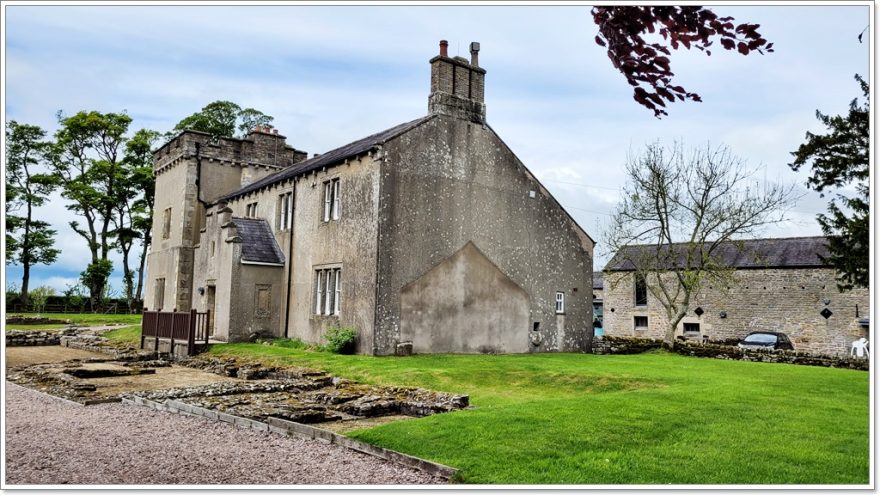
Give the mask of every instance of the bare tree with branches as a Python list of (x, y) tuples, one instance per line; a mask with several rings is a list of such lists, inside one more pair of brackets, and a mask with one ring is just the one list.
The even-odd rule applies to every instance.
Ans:
[(608, 266), (623, 267), (624, 271), (606, 274), (606, 282), (613, 287), (629, 276), (644, 283), (648, 291), (664, 308), (667, 319), (664, 343), (673, 348), (675, 330), (704, 284), (711, 281), (725, 287), (731, 283), (735, 273), (718, 255), (742, 244), (736, 242), (755, 236), (763, 227), (784, 221), (786, 212), (796, 199), (794, 187), (756, 180), (744, 160), (734, 156), (726, 146), (700, 148), (687, 151), (679, 142), (667, 149), (658, 143), (648, 145), (642, 154), (628, 157), (626, 165), (628, 180), (605, 235), (606, 245), (616, 254)]

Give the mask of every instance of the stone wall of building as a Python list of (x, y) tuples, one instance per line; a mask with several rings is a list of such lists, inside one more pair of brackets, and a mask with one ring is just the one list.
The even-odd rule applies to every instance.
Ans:
[[(165, 309), (190, 310), (198, 296), (195, 292), (194, 277), (204, 266), (197, 261), (197, 249), (202, 245), (202, 235), (207, 229), (207, 213), (205, 205), (240, 188), (243, 184), (252, 182), (305, 159), (305, 153), (285, 145), (285, 137), (269, 131), (262, 130), (251, 133), (248, 139), (222, 138), (214, 142), (207, 133), (186, 130), (154, 152), (154, 171), (156, 175), (156, 194), (153, 219), (151, 252), (148, 254), (144, 306), (154, 310), (160, 301)], [(166, 236), (165, 221), (166, 210), (170, 212), (170, 227)], [(157, 280), (164, 280), (163, 296), (159, 298)]]
[[(834, 269), (829, 268), (777, 268), (737, 270), (736, 281), (729, 288), (709, 284), (692, 300), (685, 318), (678, 326), (675, 334), (684, 336), (684, 323), (699, 324), (700, 334), (685, 337), (699, 339), (705, 336), (714, 341), (741, 339), (753, 331), (773, 331), (787, 334), (798, 351), (832, 355), (848, 354), (852, 342), (862, 337), (868, 337), (867, 330), (859, 325), (859, 319), (868, 317), (870, 313), (868, 289), (841, 292), (836, 289)], [(604, 314), (606, 335), (624, 337), (662, 338), (666, 328), (665, 310), (653, 294), (648, 293), (648, 306), (635, 306), (633, 275), (629, 272), (606, 273), (604, 287)], [(634, 329), (635, 316), (648, 316), (648, 327), (643, 330)], [(821, 313), (827, 309), (832, 315), (826, 319)], [(697, 308), (702, 309), (702, 316), (696, 313)]]
[[(505, 328), (495, 346), (482, 348), (482, 352), (503, 352), (508, 349), (539, 351), (569, 351), (588, 350), (592, 331), (592, 241), (538, 182), (499, 137), (487, 126), (444, 115), (437, 116), (386, 144), (383, 156), (380, 213), (377, 327), (375, 351), (379, 354), (392, 354), (397, 344), (410, 338), (412, 332), (401, 327), (401, 291), (436, 266), (448, 259), (470, 242), (509, 279), (529, 295), (528, 322), (523, 328)], [(555, 312), (555, 297), (557, 290), (565, 293), (565, 314)], [(485, 313), (480, 325), (489, 327), (502, 316), (491, 311)], [(464, 345), (452, 352), (474, 352)]]
[[(285, 256), (286, 266), (275, 271), (281, 276), (276, 293), (280, 296), (278, 325), (273, 334), (319, 344), (330, 326), (352, 326), (358, 330), (358, 353), (372, 353), (375, 301), (378, 183), (378, 167), (369, 153), (349, 159), (346, 163), (308, 174), (231, 200), (227, 204), (232, 216), (246, 216), (247, 205), (256, 203), (256, 217), (267, 219)], [(341, 268), (340, 315), (316, 315), (315, 286), (317, 268)], [(338, 219), (325, 222), (323, 218), (324, 202), (324, 183), (339, 180), (340, 214)], [(294, 206), (291, 230), (279, 230), (279, 196), (292, 191)], [(222, 284), (235, 284), (243, 274), (240, 268), (234, 268), (230, 281)], [(230, 296), (249, 304), (247, 295)], [(236, 339), (236, 332), (233, 328), (228, 335)]]

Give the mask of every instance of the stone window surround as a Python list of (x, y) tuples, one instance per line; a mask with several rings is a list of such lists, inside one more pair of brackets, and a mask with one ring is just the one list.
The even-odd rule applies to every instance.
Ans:
[[(648, 293), (646, 277), (637, 273), (634, 273), (633, 277), (633, 286), (634, 290), (633, 295), (634, 307), (646, 307), (648, 304)], [(641, 291), (644, 294), (640, 294)]]
[(293, 208), (293, 190), (288, 190), (278, 195), (278, 199), (276, 219), (276, 231), (285, 231), (290, 230), (292, 226)]
[[(315, 265), (313, 268), (314, 275), (313, 280), (313, 294), (311, 318), (339, 317), (341, 310), (341, 301), (342, 297), (341, 290), (342, 277), (341, 275), (342, 267), (341, 263), (333, 263), (335, 264)], [(332, 286), (332, 291), (327, 290)]]
[(258, 203), (257, 201), (246, 204), (246, 208), (245, 217), (250, 218), (256, 218), (257, 216), (257, 209)]
[[(637, 331), (646, 331), (648, 328), (648, 322), (649, 324), (648, 316), (644, 315), (633, 315), (633, 329)], [(641, 326), (640, 323), (645, 323)]]
[(702, 332), (701, 326), (699, 322), (682, 322), (682, 334), (685, 335), (691, 334), (692, 335), (697, 334), (695, 335), (700, 335)]
[(340, 219), (340, 181), (339, 176), (325, 180), (323, 183), (323, 208), (322, 221), (327, 222)]

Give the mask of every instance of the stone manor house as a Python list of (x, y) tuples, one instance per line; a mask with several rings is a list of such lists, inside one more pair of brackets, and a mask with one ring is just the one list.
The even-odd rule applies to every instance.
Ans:
[(211, 310), (210, 327), (214, 340), (243, 341), (257, 335), (295, 338), (317, 343), (331, 325), (356, 328), (358, 353), (384, 355), (412, 346), (413, 352), (500, 353), (589, 350), (592, 336), (592, 240), (536, 179), (487, 123), (484, 96), (485, 70), (478, 65), (479, 44), (471, 43), (471, 59), (448, 57), (446, 41), (430, 62), (429, 114), (313, 157), (289, 145), (275, 129), (257, 128), (244, 139), (221, 139), (214, 143), (204, 132), (184, 131), (155, 152), (156, 195), (145, 305), (152, 310)]
[[(676, 335), (680, 338), (717, 341), (738, 341), (753, 331), (773, 331), (787, 333), (797, 351), (834, 355), (849, 354), (851, 343), (862, 337), (869, 338), (868, 329), (870, 310), (869, 290), (865, 288), (842, 292), (837, 289), (834, 269), (819, 258), (828, 254), (824, 237), (801, 237), (776, 239), (759, 239), (721, 245), (716, 257), (723, 265), (735, 268), (735, 281), (728, 287), (718, 287), (709, 282), (691, 302), (687, 314), (677, 327)], [(634, 261), (641, 258), (641, 252), (654, 246), (630, 246), (619, 251), (604, 269), (604, 282), (597, 296), (602, 300), (604, 335), (663, 339), (667, 324), (666, 311), (650, 290), (651, 280), (636, 276)]]

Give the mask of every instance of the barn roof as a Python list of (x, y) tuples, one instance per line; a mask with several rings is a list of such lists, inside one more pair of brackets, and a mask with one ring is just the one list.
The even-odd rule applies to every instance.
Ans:
[(593, 272), (592, 277), (592, 288), (599, 290), (603, 289), (603, 283), (604, 281), (603, 274), (600, 270), (599, 272)]
[(285, 257), (276, 240), (266, 219), (250, 218), (231, 218), (237, 229), (237, 234), (242, 243), (242, 252), (241, 256), (242, 262), (276, 264), (282, 266), (285, 262)]
[(320, 155), (296, 164), (254, 182), (220, 199), (229, 200), (258, 190), (276, 183), (308, 173), (315, 170), (341, 163), (345, 160), (367, 152), (375, 146), (383, 144), (388, 141), (433, 118), (433, 114), (418, 119), (398, 125), (345, 145)]
[[(813, 237), (775, 238), (731, 241), (720, 244), (712, 254), (721, 264), (739, 269), (772, 268), (788, 268), (825, 267), (830, 266), (821, 260), (820, 256), (828, 257), (828, 249), (825, 237)], [(642, 259), (657, 248), (653, 245), (635, 245), (622, 248), (606, 266), (604, 271), (635, 271), (634, 260)], [(685, 242), (666, 246), (664, 253), (677, 253), (680, 266), (684, 264)], [(669, 267), (674, 257), (669, 256)], [(704, 244), (708, 249), (709, 243)]]

